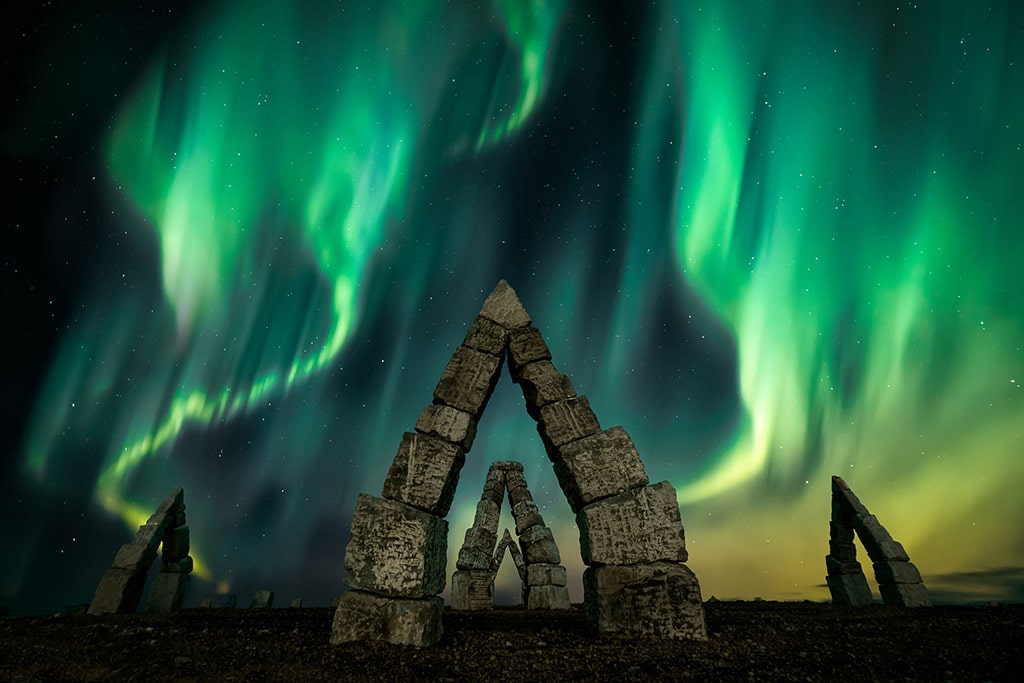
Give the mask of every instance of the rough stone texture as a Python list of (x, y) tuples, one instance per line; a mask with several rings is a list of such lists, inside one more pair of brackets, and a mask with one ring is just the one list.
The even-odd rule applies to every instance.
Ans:
[(536, 585), (527, 587), (525, 601), (527, 609), (570, 609), (570, 604), (568, 591), (565, 586), (557, 585)]
[(688, 556), (675, 490), (669, 482), (665, 481), (611, 497), (583, 507), (577, 515), (577, 523), (580, 530), (581, 550), (584, 563), (588, 565), (608, 564), (619, 565), (656, 562), (662, 560), (685, 562)]
[(156, 546), (160, 543), (151, 544), (133, 542), (122, 545), (118, 551), (112, 563), (112, 567), (126, 569), (132, 571), (146, 571), (152, 564), (156, 557)]
[(858, 561), (849, 561), (843, 562), (830, 555), (825, 557), (827, 573), (830, 575), (838, 575), (863, 573), (863, 569)]
[(544, 521), (536, 504), (531, 500), (524, 500), (518, 504), (512, 507), (512, 513), (515, 523), (515, 527), (517, 535), (521, 535), (528, 529), (535, 526), (544, 526)]
[(678, 639), (706, 640), (707, 634), (698, 580), (685, 564), (670, 562), (656, 562), (626, 566), (608, 565), (588, 568), (583, 575), (586, 609), (590, 620), (601, 633), (616, 632), (653, 635)]
[(615, 427), (568, 443), (555, 450), (554, 462), (556, 474), (573, 511), (577, 512), (589, 503), (647, 485), (649, 481), (638, 453), (630, 437), (622, 427)]
[(515, 379), (520, 368), (527, 364), (542, 360), (550, 361), (552, 357), (550, 351), (539, 330), (530, 326), (516, 329), (510, 333), (508, 343), (508, 358), (510, 372)]
[(187, 556), (175, 562), (162, 562), (160, 572), (178, 573), (191, 573), (194, 568), (194, 560), (189, 556)]
[(372, 640), (414, 646), (428, 646), (436, 644), (440, 640), (442, 633), (443, 600), (435, 596), (423, 599), (398, 599), (352, 590), (342, 596), (335, 613), (330, 641), (332, 645), (355, 641)]
[(464, 451), (469, 451), (476, 435), (476, 422), (470, 414), (445, 405), (429, 405), (421, 412), (415, 424), (416, 431), (427, 435), (439, 437), (456, 445)]
[(272, 608), (275, 595), (273, 591), (265, 590), (257, 590), (250, 604), (250, 609), (267, 609)]
[(829, 544), (830, 551), (829, 555), (839, 562), (852, 562), (856, 561), (856, 547), (851, 541), (850, 543), (835, 541), (830, 541)]
[(526, 530), (519, 537), (521, 547), (527, 566), (536, 563), (557, 564), (561, 562), (560, 554), (549, 527), (537, 525)]
[(144, 589), (146, 576), (145, 572), (134, 572), (127, 569), (116, 567), (112, 567), (103, 574), (89, 607), (89, 614), (99, 614), (132, 612), (136, 610)]
[(465, 455), (461, 448), (441, 438), (406, 432), (403, 437), (385, 481), (382, 494), (384, 498), (405, 503), (440, 517), (447, 515), (457, 486), (460, 471), (465, 461)]
[(453, 573), (451, 593), (453, 610), (478, 610), (489, 609), (493, 606), (494, 574), (491, 570), (460, 570)]
[(569, 377), (559, 372), (549, 360), (541, 360), (526, 365), (513, 374), (513, 380), (520, 385), (526, 404), (528, 414), (535, 420), (539, 420), (540, 415), (539, 409), (552, 403), (576, 397), (576, 391)]
[(180, 609), (182, 602), (190, 584), (191, 575), (187, 573), (160, 572), (153, 581), (146, 603), (145, 608), (146, 613), (166, 613)]
[(854, 515), (865, 514), (869, 513), (867, 509), (852, 491), (843, 479), (837, 476), (832, 476), (832, 483), (833, 501), (839, 503), (847, 510)]
[[(488, 498), (484, 497), (477, 504), (474, 518), (473, 527), (480, 529), (486, 529), (489, 533), (497, 534), (497, 529), (500, 516), (500, 506)], [(487, 544), (490, 547), (494, 544)]]
[(830, 540), (834, 542), (853, 544), (855, 537), (855, 533), (851, 526), (834, 521), (830, 521), (829, 525), (830, 531)]
[(888, 583), (896, 583), (907, 584), (922, 583), (922, 578), (917, 568), (913, 563), (907, 562), (882, 562), (880, 563), (874, 563), (873, 567), (876, 580), (879, 584)]
[(544, 585), (567, 586), (567, 573), (565, 567), (557, 564), (535, 563), (526, 566), (526, 582), (528, 586), (539, 586)]
[(521, 580), (525, 583), (527, 575), (527, 566), (522, 553), (519, 547), (512, 538), (510, 531), (506, 527), (502, 538), (495, 550), (491, 565), (491, 571), (496, 574), (504, 558), (506, 548), (512, 557), (513, 561)]
[(345, 557), (346, 583), (353, 588), (369, 590), (387, 596), (413, 598), (435, 595), (444, 589), (445, 578), (448, 524), (445, 520), (402, 503), (360, 494), (351, 525), (351, 534)]
[(470, 326), (465, 337), (462, 345), (471, 348), (499, 357), (503, 356), (508, 340), (508, 331), (502, 326), (486, 317), (478, 316)]
[(500, 324), (507, 330), (530, 325), (532, 321), (519, 300), (515, 292), (503, 278), (487, 298), (481, 310), (480, 315)]
[(434, 391), (434, 403), (444, 404), (470, 414), (474, 419), (478, 421), (499, 378), (502, 359), (461, 345), (454, 353), (442, 374)]
[(533, 502), (532, 495), (522, 475), (514, 472), (508, 472), (507, 487), (509, 503), (513, 508), (525, 502)]
[(858, 574), (830, 575), (826, 576), (826, 582), (831, 594), (833, 604), (857, 606), (868, 605), (872, 603), (872, 595), (865, 576), (862, 572)]
[(890, 606), (905, 607), (926, 607), (931, 606), (930, 596), (924, 584), (920, 583), (879, 583), (879, 591), (885, 604)]
[(457, 568), (461, 570), (484, 570), (490, 567), (493, 549), (497, 540), (496, 532), (492, 532), (488, 529), (479, 528), (474, 526), (466, 530), (463, 545), (460, 549), (457, 560)]
[(495, 473), (507, 472), (517, 472), (521, 473), (524, 472), (524, 467), (522, 463), (515, 461), (496, 461), (492, 464), (487, 476), (490, 477), (492, 469)]
[(870, 558), (874, 562), (909, 561), (909, 557), (901, 544), (895, 541), (884, 527), (880, 524), (875, 516), (870, 514), (858, 514), (853, 519), (853, 527), (865, 548)]
[(545, 405), (539, 411), (538, 430), (545, 445), (549, 452), (553, 449), (575, 440), (597, 433), (601, 429), (597, 418), (590, 408), (589, 403), (585, 395)]
[(190, 534), (188, 525), (182, 525), (177, 527), (167, 529), (163, 538), (162, 561), (171, 563), (176, 562), (188, 556), (190, 548)]

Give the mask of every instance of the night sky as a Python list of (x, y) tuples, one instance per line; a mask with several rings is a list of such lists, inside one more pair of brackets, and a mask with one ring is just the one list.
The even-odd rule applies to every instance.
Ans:
[[(592, 2), (553, 0), (315, 2), (232, 0), (216, 3), (42, 3), (10, 17), (3, 30), (3, 294), (7, 306), (0, 497), (0, 600), (17, 612), (57, 611), (88, 599), (116, 551), (175, 486), (183, 486), (197, 571), (188, 605), (221, 589), (246, 604), (257, 587), (324, 605), (341, 590), (349, 523), (359, 492), (379, 495), (393, 456), (490, 290), (503, 277), (514, 287), (550, 346), (555, 364), (588, 399), (604, 428), (622, 424), (634, 439), (652, 482), (668, 480), (677, 488), (691, 558), (705, 597), (824, 600), (831, 475), (839, 473), (910, 554), (937, 602), (1024, 601), (1024, 133), (1024, 6), (1019, 2)], [(569, 570), (571, 598), (582, 600), (578, 533), (522, 399), (506, 371), (483, 417), (450, 514), (449, 574), (491, 462), (518, 459)], [(498, 594), (510, 600), (515, 572), (503, 566)]]

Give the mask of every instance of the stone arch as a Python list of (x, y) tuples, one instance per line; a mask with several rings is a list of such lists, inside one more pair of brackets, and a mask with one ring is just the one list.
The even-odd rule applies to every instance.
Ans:
[(859, 537), (872, 563), (882, 600), (887, 605), (910, 607), (931, 605), (930, 597), (916, 566), (910, 562), (906, 551), (864, 506), (841, 477), (832, 476), (832, 508), (830, 526), (830, 553), (825, 557), (827, 572), (826, 579), (834, 604), (849, 605), (866, 605), (872, 603), (872, 595), (856, 555), (854, 536)]
[(650, 485), (638, 452), (623, 428), (602, 429), (585, 396), (578, 396), (570, 380), (553, 366), (550, 351), (512, 288), (503, 279), (493, 290), (445, 368), (434, 391), (433, 403), (422, 410), (413, 433), (404, 434), (379, 498), (361, 493), (356, 504), (345, 562), (348, 591), (337, 604), (330, 641), (334, 644), (358, 640), (375, 640), (427, 646), (440, 640), (443, 602), (438, 595), (445, 587), (448, 526), (446, 520), (464, 460), (475, 436), (477, 424), (507, 360), (512, 381), (521, 386), (528, 414), (534, 419), (557, 478), (578, 523), (583, 563), (586, 613), (598, 631), (654, 634), (674, 638), (705, 639), (706, 632), (698, 580), (685, 564), (688, 556), (675, 490), (668, 481)]
[[(567, 585), (567, 575), (556, 543), (529, 491), (521, 462), (494, 462), (488, 471), (480, 501), (477, 506), (473, 525), (466, 531), (464, 543), (458, 555), (457, 570), (452, 577), (452, 607), (461, 610), (485, 609), (493, 606), (494, 580), (507, 549), (512, 556), (523, 584), (523, 602), (527, 609), (566, 609), (570, 607)], [(501, 506), (507, 493), (522, 551), (514, 541), (509, 530), (505, 529), (501, 542), (496, 541)]]
[(176, 487), (138, 531), (132, 541), (121, 546), (110, 567), (101, 578), (87, 613), (96, 614), (135, 612), (142, 595), (148, 572), (156, 557), (158, 548), (162, 545), (161, 571), (152, 584), (145, 608), (145, 612), (168, 612), (179, 608), (190, 583), (193, 561), (189, 554), (190, 536), (185, 514), (185, 507), (182, 487)]

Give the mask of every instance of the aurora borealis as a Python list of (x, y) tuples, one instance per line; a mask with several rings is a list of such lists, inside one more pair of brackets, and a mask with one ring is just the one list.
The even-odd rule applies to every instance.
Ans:
[[(55, 610), (87, 599), (116, 549), (175, 485), (183, 486), (199, 575), (189, 603), (222, 588), (245, 597), (258, 587), (324, 604), (342, 588), (344, 546), (357, 493), (378, 494), (392, 457), (487, 294), (501, 277), (510, 281), (547, 340), (556, 364), (589, 399), (604, 428), (621, 423), (634, 438), (652, 481), (670, 480), (678, 491), (691, 559), (705, 597), (823, 600), (831, 474), (840, 474), (910, 553), (938, 602), (1024, 599), (1024, 496), (1024, 267), (1024, 10), (1017, 3), (739, 2), (588, 3), (550, 0), (372, 4), (267, 1), (149, 10), (40, 10), (12, 24), (7, 62), (20, 67), (3, 125), (3, 163), (11, 205), (4, 252), (4, 289), (13, 305), (2, 506), (8, 561), (0, 572), (0, 600), (24, 611)], [(560, 545), (574, 600), (582, 599), (577, 531), (518, 391), (505, 376), (486, 410), (449, 518), (450, 572), (491, 461), (517, 459)]]

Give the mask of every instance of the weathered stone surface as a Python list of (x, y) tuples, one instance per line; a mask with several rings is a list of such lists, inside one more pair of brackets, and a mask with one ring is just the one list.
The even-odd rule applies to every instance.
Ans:
[(832, 484), (833, 500), (840, 503), (844, 507), (853, 515), (867, 514), (868, 510), (859, 500), (842, 478), (836, 476), (832, 476)]
[(470, 414), (446, 405), (429, 405), (421, 412), (415, 424), (416, 431), (424, 434), (441, 438), (458, 446), (464, 451), (469, 451), (476, 434), (476, 422)]
[(864, 574), (830, 575), (826, 576), (826, 582), (832, 597), (833, 604), (857, 606), (868, 605), (872, 602), (871, 592)]
[(526, 605), (527, 609), (570, 609), (570, 604), (569, 597), (567, 588), (562, 585), (533, 585), (526, 588)]
[(436, 594), (444, 590), (445, 578), (448, 524), (445, 520), (402, 503), (360, 494), (352, 522), (350, 539), (345, 556), (346, 584), (353, 588), (369, 590), (386, 596), (417, 598)]
[[(486, 529), (490, 533), (496, 536), (498, 524), (500, 516), (500, 506), (487, 498), (482, 498), (477, 504), (473, 526), (480, 529)], [(493, 547), (493, 543), (490, 543), (487, 548)]]
[(479, 610), (488, 609), (493, 606), (494, 574), (491, 570), (459, 570), (452, 575), (452, 608), (458, 610)]
[(526, 565), (526, 571), (527, 575), (526, 582), (528, 586), (554, 585), (557, 586), (567, 586), (567, 573), (565, 567), (557, 564), (539, 563)]
[(884, 603), (889, 606), (908, 607), (926, 607), (931, 605), (930, 595), (923, 583), (879, 583), (879, 591)]
[(144, 573), (149, 569), (156, 557), (157, 544), (138, 543), (134, 542), (122, 545), (115, 556), (111, 566), (115, 568), (120, 568), (132, 571), (140, 571)]
[(531, 500), (524, 500), (512, 507), (512, 513), (515, 524), (516, 534), (521, 535), (528, 529), (535, 526), (544, 526), (544, 521), (536, 504)]
[(853, 527), (861, 541), (868, 555), (873, 562), (909, 561), (909, 557), (901, 544), (895, 541), (878, 521), (874, 515), (868, 514), (859, 514), (853, 518)]
[(471, 348), (499, 357), (503, 356), (508, 340), (508, 331), (502, 326), (486, 317), (478, 316), (470, 326), (465, 337), (462, 345)]
[(600, 425), (584, 395), (545, 405), (539, 411), (538, 431), (549, 453), (552, 449), (600, 431)]
[(224, 594), (216, 594), (211, 600), (211, 608), (218, 609), (234, 609), (237, 605), (237, 599), (235, 594), (226, 593)]
[(827, 573), (830, 575), (838, 575), (864, 573), (860, 563), (856, 561), (849, 561), (843, 562), (830, 555), (825, 557)]
[(442, 633), (443, 600), (435, 596), (423, 599), (395, 599), (353, 590), (342, 596), (335, 613), (330, 641), (332, 645), (363, 640), (381, 641), (397, 644), (420, 646), (434, 645), (440, 640)]
[(527, 364), (542, 360), (550, 361), (552, 357), (550, 351), (539, 330), (531, 326), (513, 329), (509, 335), (508, 348), (508, 358), (510, 372), (515, 380), (520, 368)]
[(160, 571), (167, 573), (191, 573), (194, 568), (194, 561), (189, 555), (183, 558), (174, 562), (162, 562)]
[(441, 438), (421, 434), (405, 433), (385, 481), (382, 494), (384, 498), (401, 502), (441, 517), (447, 515), (457, 486), (459, 474), (465, 461), (464, 453), (461, 448)]
[(493, 470), (496, 472), (517, 472), (522, 473), (524, 470), (523, 464), (516, 461), (495, 461), (491, 466), (488, 475), (490, 478), (490, 471)]
[(511, 286), (503, 278), (487, 298), (481, 310), (480, 315), (500, 324), (507, 329), (513, 329), (531, 324), (531, 320)]
[(829, 555), (839, 562), (852, 562), (856, 561), (856, 547), (852, 542), (850, 543), (835, 541), (830, 541), (829, 544), (830, 551)]
[(617, 632), (654, 635), (677, 639), (705, 640), (707, 636), (699, 584), (693, 573), (683, 564), (671, 562), (657, 562), (625, 566), (608, 565), (588, 568), (583, 575), (586, 608), (589, 618), (600, 633)]
[(272, 608), (275, 595), (273, 591), (267, 590), (256, 590), (253, 598), (250, 604), (250, 609), (268, 609)]
[(505, 497), (505, 486), (504, 479), (497, 481), (488, 479), (485, 483), (481, 499), (486, 499), (490, 500), (500, 507)]
[(146, 603), (145, 609), (146, 613), (166, 613), (180, 609), (182, 602), (190, 584), (191, 574), (185, 573), (160, 572), (153, 581)]
[(829, 522), (830, 533), (830, 540), (835, 542), (852, 544), (855, 539), (855, 533), (852, 527), (832, 521)]
[(466, 530), (463, 544), (459, 552), (457, 560), (457, 568), (461, 570), (485, 570), (490, 567), (493, 549), (497, 540), (496, 532), (474, 526)]
[(907, 562), (881, 562), (879, 563), (874, 563), (873, 567), (876, 580), (879, 584), (886, 583), (901, 583), (905, 584), (922, 583), (922, 578), (917, 568), (913, 563)]
[(619, 565), (656, 562), (662, 560), (685, 562), (687, 555), (683, 530), (675, 490), (669, 482), (665, 481), (604, 499), (583, 507), (577, 515), (577, 524), (580, 530), (582, 560), (588, 565), (608, 564)]
[(144, 571), (133, 571), (129, 569), (113, 566), (105, 572), (98, 585), (88, 610), (88, 614), (99, 614), (135, 612), (137, 608), (144, 589), (146, 576)]
[(568, 443), (554, 450), (554, 460), (560, 483), (573, 511), (578, 512), (586, 504), (646, 485), (649, 481), (637, 450), (630, 437), (622, 427), (615, 427)]
[(434, 391), (434, 403), (444, 404), (470, 414), (477, 421), (480, 417), (500, 375), (501, 358), (466, 347), (459, 347), (452, 356), (441, 377)]
[(165, 532), (163, 540), (162, 561), (172, 563), (182, 559), (189, 555), (190, 545), (190, 534), (188, 525), (183, 525), (175, 528), (168, 528)]
[(519, 537), (522, 553), (528, 566), (535, 563), (559, 564), (561, 560), (559, 552), (549, 527), (537, 525), (525, 530)]
[(539, 409), (552, 403), (576, 397), (576, 391), (569, 377), (559, 372), (549, 360), (541, 360), (529, 364), (519, 369), (513, 376), (514, 381), (521, 386), (528, 413), (534, 420), (538, 420), (540, 415)]

